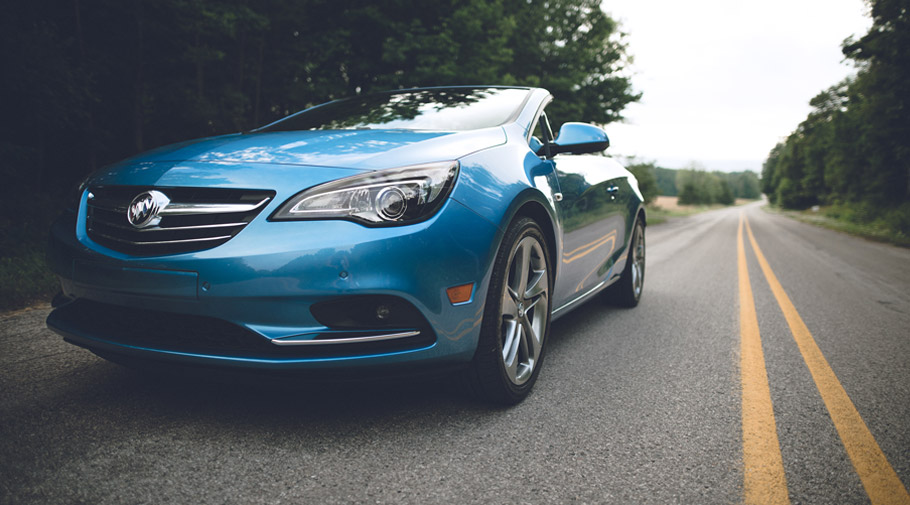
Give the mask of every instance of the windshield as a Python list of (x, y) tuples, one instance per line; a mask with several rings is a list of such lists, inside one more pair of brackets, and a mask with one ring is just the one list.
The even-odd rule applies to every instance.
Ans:
[(256, 131), (330, 130), (345, 129), (396, 129), (448, 131), (471, 130), (502, 125), (515, 116), (529, 93), (528, 88), (436, 88), (432, 89), (407, 90), (365, 95), (339, 100), (308, 109), (262, 128)]

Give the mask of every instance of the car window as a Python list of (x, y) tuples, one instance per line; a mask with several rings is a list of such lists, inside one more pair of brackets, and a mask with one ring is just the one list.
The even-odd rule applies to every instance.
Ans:
[(534, 130), (534, 133), (529, 140), (529, 146), (533, 152), (538, 153), (543, 146), (552, 142), (554, 138), (546, 112), (542, 112), (537, 121), (537, 124)]
[(397, 129), (451, 131), (468, 130), (499, 126), (513, 119), (518, 113), (530, 92), (529, 88), (439, 88), (416, 90), (408, 90), (364, 95), (332, 102), (308, 109), (260, 129), (256, 131), (330, 130), (347, 129)]
[(548, 143), (553, 141), (555, 137), (554, 137), (547, 113), (543, 112), (539, 119), (537, 131), (539, 136), (540, 140)]

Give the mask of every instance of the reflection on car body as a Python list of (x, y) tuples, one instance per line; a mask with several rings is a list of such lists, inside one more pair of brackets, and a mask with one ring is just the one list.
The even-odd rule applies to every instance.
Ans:
[(622, 305), (636, 306), (643, 288), (645, 211), (635, 178), (614, 160), (597, 154), (610, 145), (600, 127), (565, 122), (554, 137), (545, 111), (552, 98), (544, 89), (492, 86), (412, 89), (360, 96), (316, 106), (252, 132), (196, 140), (159, 148), (102, 169), (85, 179), (63, 216), (53, 225), (49, 261), (63, 286), (47, 325), (67, 340), (115, 361), (169, 362), (194, 367), (363, 372), (406, 369), (457, 370), (481, 396), (499, 403), (517, 403), (529, 393), (540, 370), (551, 321), (601, 291)]

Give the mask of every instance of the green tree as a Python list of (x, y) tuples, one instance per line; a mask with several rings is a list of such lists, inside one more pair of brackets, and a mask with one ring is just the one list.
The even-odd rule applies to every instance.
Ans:
[(656, 176), (659, 194), (665, 196), (678, 196), (679, 192), (676, 185), (677, 174), (676, 170), (659, 167), (655, 167), (654, 171)]
[(756, 173), (750, 170), (749, 171), (724, 174), (733, 194), (734, 198), (757, 199), (761, 196), (760, 182)]
[(603, 11), (600, 0), (505, 0), (508, 12), (514, 13), (516, 27), (508, 41), (514, 55), (509, 64), (504, 67), (501, 76), (505, 83), (545, 87), (557, 98), (551, 109), (551, 120), (555, 129), (564, 121), (583, 121), (605, 124), (622, 119), (622, 110), (631, 102), (638, 100), (641, 95), (632, 91), (630, 78), (621, 72), (628, 63), (627, 49), (618, 30), (616, 22)]
[(848, 40), (843, 46), (844, 54), (857, 64), (857, 75), (822, 92), (811, 100), (811, 113), (787, 139), (772, 150), (763, 166), (762, 189), (774, 202), (786, 207), (801, 208), (817, 203), (859, 205), (866, 209), (892, 209), (907, 204), (910, 199), (910, 117), (907, 111), (910, 106), (910, 2), (906, 0), (869, 0), (874, 25), (860, 40)]
[(848, 41), (844, 47), (844, 54), (859, 64), (859, 77), (854, 85), (863, 98), (854, 112), (862, 118), (864, 126), (860, 138), (868, 151), (868, 166), (863, 175), (868, 196), (894, 205), (906, 202), (910, 196), (910, 128), (910, 21), (910, 0), (869, 0), (873, 24), (869, 32), (857, 41)]
[(657, 184), (657, 180), (654, 173), (655, 167), (654, 163), (638, 163), (631, 164), (627, 168), (636, 178), (641, 192), (644, 199), (645, 204), (649, 204), (653, 202), (659, 194)]
[(761, 192), (769, 196), (775, 193), (778, 184), (777, 177), (777, 168), (781, 154), (785, 146), (784, 142), (779, 142), (771, 151), (763, 164), (761, 180)]
[(740, 181), (752, 181), (747, 183), (743, 182), (743, 189), (748, 184), (754, 194), (758, 196), (758, 179), (754, 172), (736, 173), (726, 173), (717, 171), (708, 172), (699, 165), (693, 162), (687, 169), (676, 171), (676, 187), (680, 188), (679, 193), (679, 203), (683, 205), (708, 205), (712, 204), (733, 205), (737, 197), (747, 198), (751, 196), (743, 196), (744, 190), (740, 191), (735, 188)]
[(696, 164), (691, 164), (689, 168), (677, 171), (677, 178), (676, 185), (679, 190), (679, 204), (686, 205), (707, 205), (715, 202), (720, 192), (719, 178), (707, 172)]
[(718, 181), (719, 189), (714, 201), (723, 205), (733, 205), (735, 202), (735, 198), (733, 192), (727, 179), (719, 176)]

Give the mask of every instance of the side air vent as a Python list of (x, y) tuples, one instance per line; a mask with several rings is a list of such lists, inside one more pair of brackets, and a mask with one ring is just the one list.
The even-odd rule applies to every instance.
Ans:
[(89, 237), (101, 245), (123, 253), (140, 256), (165, 255), (198, 251), (213, 248), (226, 242), (236, 235), (263, 210), (275, 195), (273, 191), (212, 188), (101, 186), (89, 189), (86, 226)]

